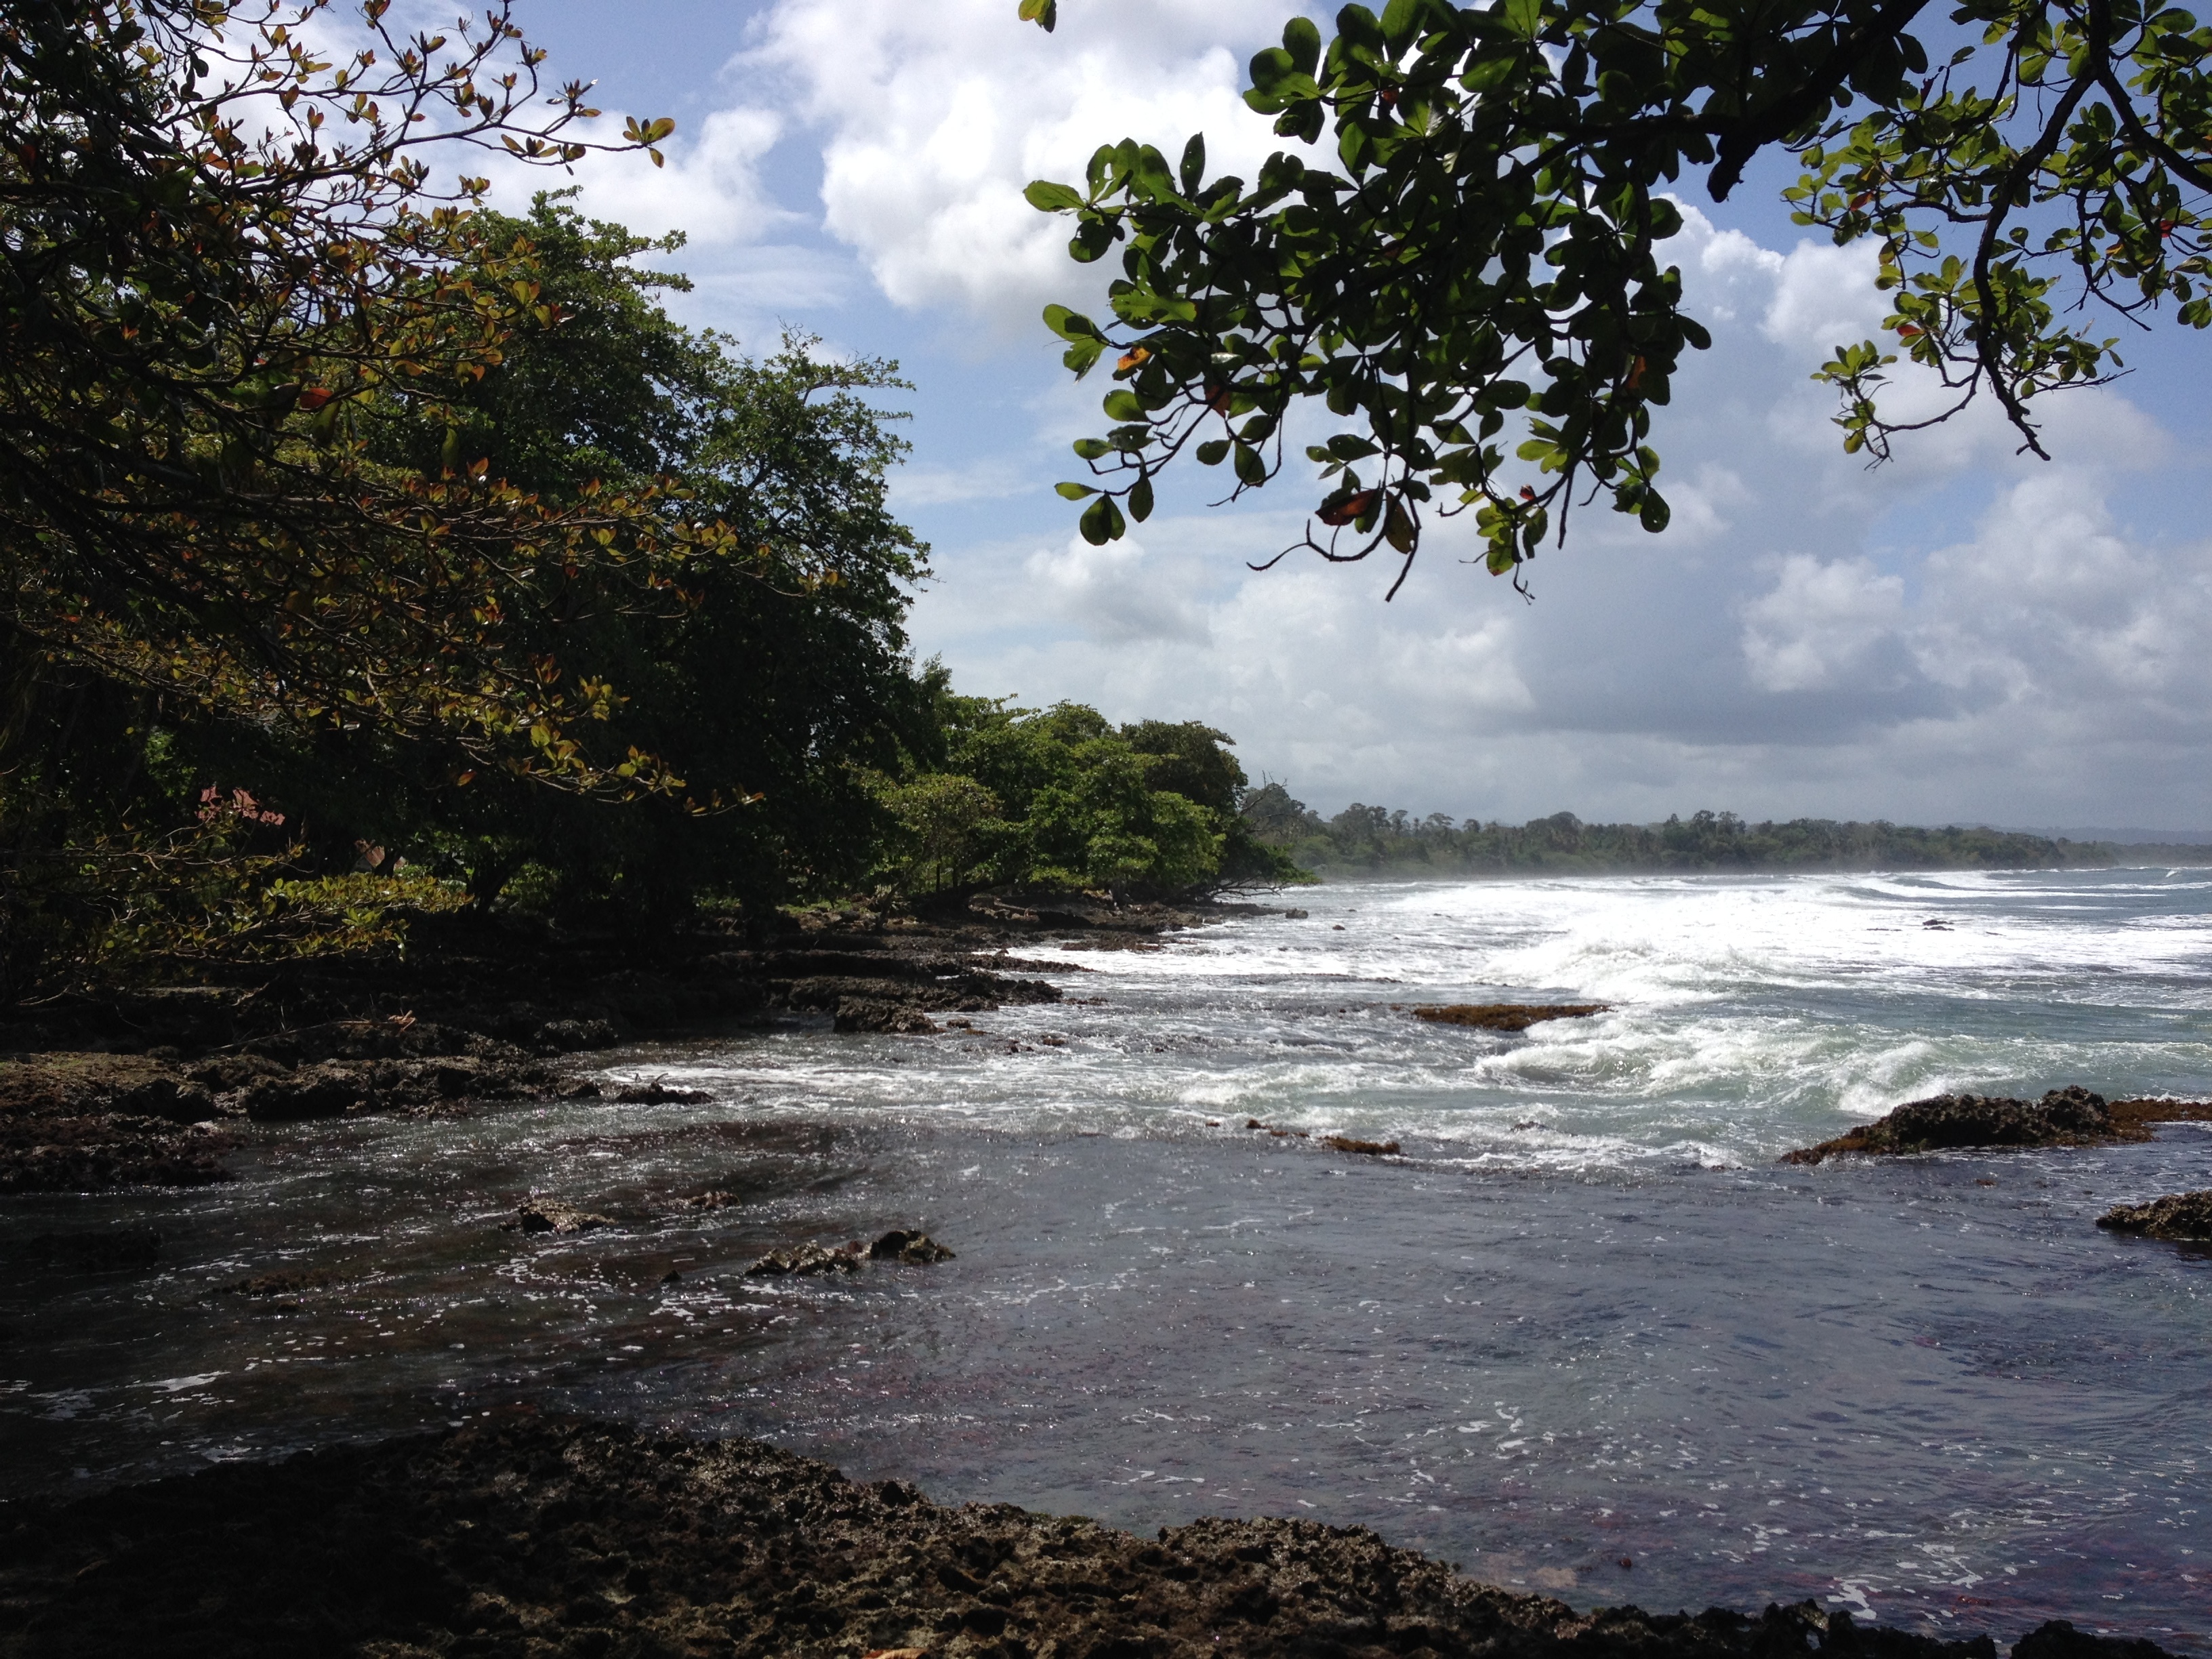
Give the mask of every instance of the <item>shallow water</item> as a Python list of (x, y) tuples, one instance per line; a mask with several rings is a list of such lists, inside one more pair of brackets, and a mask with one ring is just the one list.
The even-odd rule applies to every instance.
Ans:
[[(11, 1201), (0, 1213), (0, 1249), (42, 1231), (151, 1224), (165, 1237), (158, 1271), (106, 1275), (0, 1269), (0, 1461), (9, 1496), (58, 1491), (533, 1401), (708, 1431), (756, 1432), (868, 1478), (900, 1474), (945, 1501), (984, 1497), (1149, 1528), (1209, 1513), (1285, 1513), (1352, 1524), (1578, 1604), (1741, 1605), (1814, 1595), (1899, 1622), (2014, 1634), (2050, 1615), (2212, 1652), (2212, 1252), (2104, 1236), (2089, 1224), (2110, 1203), (2212, 1184), (2212, 1126), (2174, 1126), (2149, 1146), (1779, 1170), (1772, 1158), (1921, 1093), (2085, 1083), (2110, 1095), (2212, 1092), (2212, 884), (2200, 872), (1339, 886), (1297, 896), (1310, 918), (1240, 921), (1145, 953), (1060, 952), (1068, 1003), (975, 1017), (978, 1034), (866, 1039), (798, 1029), (597, 1059), (711, 1090), (713, 1106), (521, 1108), (270, 1132), (221, 1189)], [(741, 1267), (770, 1245), (921, 1224), (961, 1252), (955, 1261), (828, 1282), (744, 1279)], [(1513, 1036), (1420, 1024), (1403, 1004), (1501, 998), (1609, 1000), (1613, 1012)], [(497, 1222), (533, 1189), (611, 1214), (623, 1229), (560, 1239), (502, 1234)], [(1253, 1115), (1280, 1127), (1400, 1139), (1407, 1158), (1381, 1163), (1241, 1127)], [(289, 1300), (223, 1293), (246, 1276), (289, 1270), (329, 1275)], [(744, 1201), (704, 1213), (679, 1200), (713, 1186)]]

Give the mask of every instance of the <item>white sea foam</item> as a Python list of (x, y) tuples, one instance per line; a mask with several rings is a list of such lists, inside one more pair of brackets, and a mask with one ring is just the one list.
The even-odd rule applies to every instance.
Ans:
[[(936, 1114), (1023, 1127), (1181, 1133), (1255, 1116), (1283, 1127), (1402, 1139), (1412, 1155), (1559, 1169), (1759, 1161), (1919, 1095), (1966, 1087), (2031, 1092), (2077, 1080), (2111, 1093), (2212, 1091), (2212, 882), (2122, 872), (1345, 884), (1298, 896), (1307, 917), (1256, 916), (1171, 937), (1158, 951), (1024, 951), (1052, 968), (1071, 1001), (978, 1016), (981, 1035), (865, 1040), (799, 1032), (725, 1045), (665, 1074), (766, 1111)], [(1408, 1010), (1421, 1002), (1603, 1000), (1609, 1011), (1512, 1036), (1421, 1023)]]

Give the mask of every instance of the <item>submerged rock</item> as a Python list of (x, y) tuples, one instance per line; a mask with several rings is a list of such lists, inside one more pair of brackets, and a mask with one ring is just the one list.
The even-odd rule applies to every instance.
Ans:
[(1339, 1134), (1330, 1134), (1323, 1138), (1322, 1144), (1336, 1151), (1369, 1156), (1398, 1155), (1401, 1152), (1401, 1144), (1396, 1140), (1379, 1142)]
[(618, 1085), (611, 1093), (602, 1088), (596, 1097), (617, 1104), (710, 1103), (714, 1098), (710, 1091), (668, 1084), (659, 1078), (647, 1081)]
[[(696, 1441), (572, 1419), (505, 1416), (446, 1434), (325, 1449), (273, 1463), (226, 1462), (201, 1473), (63, 1504), (12, 1504), (0, 1520), (0, 1641), (28, 1659), (189, 1653), (264, 1659), (310, 1653), (717, 1655), (731, 1659), (855, 1659), (862, 1654), (1125, 1656), (1435, 1656), (1456, 1659), (1996, 1659), (1987, 1635), (1954, 1641), (1855, 1622), (1810, 1600), (1760, 1613), (1650, 1613), (1631, 1606), (1589, 1609), (1480, 1583), (1364, 1528), (1286, 1519), (1207, 1519), (1146, 1536), (1000, 1503), (940, 1508), (902, 1482), (853, 1483), (828, 1466), (742, 1437)], [(2054, 1623), (2022, 1639), (2015, 1659), (2166, 1659), (2151, 1643), (2091, 1636)]]
[(250, 1277), (220, 1286), (216, 1293), (263, 1298), (291, 1297), (309, 1291), (327, 1287), (337, 1282), (336, 1273), (327, 1269), (307, 1269), (275, 1272)]
[(775, 1276), (859, 1273), (862, 1258), (858, 1249), (830, 1250), (811, 1242), (763, 1255), (744, 1270), (747, 1276)]
[(1610, 1005), (1529, 1005), (1502, 1003), (1477, 1005), (1415, 1006), (1411, 1011), (1417, 1018), (1431, 1023), (1518, 1033), (1538, 1023), (1557, 1019), (1588, 1018), (1608, 1011)]
[(2182, 1242), (2212, 1242), (2212, 1189), (2166, 1196), (2142, 1205), (2116, 1206), (2097, 1220), (2095, 1225), (2106, 1230)]
[(557, 1200), (533, 1198), (520, 1203), (514, 1217), (501, 1224), (501, 1230), (531, 1234), (547, 1233), (567, 1235), (619, 1225), (614, 1219)]
[(955, 1258), (955, 1252), (931, 1239), (927, 1234), (918, 1231), (892, 1230), (879, 1237), (870, 1247), (867, 1253), (870, 1261), (888, 1261), (915, 1265), (929, 1264)]

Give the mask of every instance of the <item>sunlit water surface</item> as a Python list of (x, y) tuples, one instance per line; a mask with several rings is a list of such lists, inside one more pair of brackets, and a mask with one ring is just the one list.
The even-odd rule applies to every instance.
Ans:
[[(2090, 1224), (2110, 1203), (2212, 1185), (2212, 1127), (2177, 1126), (2142, 1147), (1779, 1169), (1774, 1157), (1913, 1097), (1958, 1087), (2029, 1092), (2076, 1080), (2110, 1094), (2212, 1094), (2212, 881), (2202, 872), (1335, 885), (1297, 896), (1309, 917), (1239, 920), (1147, 952), (1053, 955), (1068, 1002), (976, 1017), (977, 1032), (883, 1039), (793, 1029), (617, 1054), (611, 1070), (708, 1089), (712, 1106), (518, 1108), (269, 1131), (211, 1190), (10, 1200), (0, 1212), (0, 1466), (8, 1497), (51, 1493), (537, 1401), (699, 1431), (757, 1433), (868, 1478), (912, 1478), (940, 1500), (998, 1498), (1147, 1528), (1210, 1513), (1280, 1513), (1352, 1524), (1577, 1604), (1740, 1605), (1813, 1595), (1898, 1622), (2013, 1635), (2050, 1615), (2212, 1652), (2212, 1251), (2105, 1236)], [(958, 1259), (832, 1281), (745, 1279), (744, 1265), (772, 1245), (866, 1237), (895, 1224), (927, 1226)], [(30, 1237), (125, 1224), (161, 1231), (158, 1268), (94, 1274), (24, 1266)], [(1608, 1001), (1611, 1012), (1507, 1036), (1417, 1022), (1406, 1004), (1499, 999)], [(497, 1224), (530, 1192), (554, 1194), (623, 1224), (577, 1237), (520, 1237)], [(294, 1297), (255, 1298), (221, 1288), (276, 1271), (325, 1276)], [(1328, 1152), (1322, 1131), (1401, 1141), (1401, 1161)], [(741, 1201), (707, 1212), (681, 1200), (713, 1187)]]

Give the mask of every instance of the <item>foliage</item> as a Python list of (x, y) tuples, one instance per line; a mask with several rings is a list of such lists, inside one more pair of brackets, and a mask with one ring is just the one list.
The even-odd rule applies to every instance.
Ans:
[[(2187, 12), (2119, 0), (1962, 0), (1936, 54), (1914, 30), (1929, 0), (1515, 0), (1460, 9), (1442, 0), (1392, 0), (1381, 15), (1346, 5), (1329, 42), (1303, 16), (1253, 61), (1247, 100), (1285, 136), (1312, 144), (1332, 125), (1340, 172), (1278, 151), (1252, 180), (1207, 177), (1203, 139), (1193, 137), (1176, 166), (1134, 139), (1098, 149), (1083, 186), (1035, 182), (1030, 204), (1076, 219), (1072, 257), (1087, 263), (1122, 250), (1107, 325), (1055, 305), (1045, 313), (1078, 376), (1114, 356), (1107, 434), (1076, 443), (1098, 483), (1063, 483), (1094, 544), (1152, 511), (1155, 477), (1184, 453), (1232, 471), (1231, 499), (1282, 471), (1285, 423), (1314, 400), (1344, 427), (1306, 452), (1327, 488), (1300, 545), (1340, 562), (1390, 549), (1410, 568), (1426, 519), (1474, 511), (1492, 573), (1515, 573), (1575, 507), (1600, 495), (1656, 532), (1669, 520), (1650, 434), (1686, 350), (1709, 345), (1660, 249), (1682, 222), (1666, 190), (1693, 168), (1723, 200), (1757, 155), (1778, 146), (1802, 169), (1787, 199), (1839, 244), (1878, 239), (1890, 343), (1842, 343), (1819, 374), (1841, 391), (1845, 448), (1886, 458), (1892, 434), (1945, 418), (1985, 391), (2039, 454), (2033, 401), (2057, 388), (2096, 383), (2122, 367), (2108, 319), (2136, 319), (2169, 302), (2187, 326), (2211, 324), (2206, 211), (2212, 191), (2212, 32)], [(1886, 417), (1877, 398), (1899, 352), (1940, 377), (1950, 400), (1926, 420)]]
[[(885, 475), (904, 448), (868, 397), (900, 384), (886, 363), (822, 363), (799, 338), (757, 360), (669, 319), (658, 296), (681, 280), (637, 267), (637, 254), (672, 251), (543, 198), (526, 216), (476, 216), (472, 258), (450, 274), (466, 283), (516, 246), (528, 246), (545, 313), (509, 330), (498, 362), (454, 389), (388, 387), (360, 400), (356, 431), (365, 465), (399, 473), (431, 465), (453, 432), (549, 509), (665, 478), (654, 513), (709, 513), (748, 552), (690, 567), (668, 605), (637, 608), (583, 574), (544, 578), (558, 604), (501, 603), (505, 645), (537, 664), (542, 688), (586, 679), (611, 688), (596, 723), (612, 751), (658, 757), (657, 787), (617, 801), (612, 790), (549, 790), (535, 769), (483, 764), (473, 744), (374, 722), (260, 719), (104, 671), (58, 642), (9, 635), (0, 721), (0, 811), (14, 864), (13, 987), (91, 963), (124, 970), (114, 947), (133, 916), (166, 919), (136, 933), (142, 956), (167, 937), (179, 963), (214, 959), (198, 940), (282, 927), (301, 949), (370, 942), (379, 905), (419, 908), (431, 888), (387, 886), (399, 860), (469, 895), (635, 928), (665, 921), (703, 897), (762, 913), (787, 892), (831, 890), (866, 874), (887, 817), (866, 781), (939, 744), (901, 632), (908, 585), (926, 573), (925, 550), (888, 512)], [(210, 781), (240, 779), (287, 816), (288, 851), (234, 849), (227, 872), (212, 846), (175, 842)]]
[[(501, 5), (453, 35), (400, 34), (381, 0), (363, 0), (349, 26), (325, 0), (59, 0), (9, 8), (0, 27), (0, 566), (11, 637), (66, 661), (259, 724), (438, 734), (486, 761), (618, 793), (671, 786), (650, 757), (589, 750), (579, 738), (620, 694), (517, 640), (530, 623), (556, 621), (583, 587), (599, 605), (673, 609), (678, 582), (698, 566), (736, 556), (726, 528), (670, 512), (654, 480), (550, 506), (453, 447), (413, 469), (380, 465), (365, 441), (373, 407), (396, 396), (434, 406), (495, 368), (519, 321), (551, 321), (526, 243), (493, 244), (471, 212), (484, 181), (438, 182), (430, 159), (487, 150), (558, 165), (585, 153), (574, 127), (594, 113), (574, 82), (543, 99), (540, 64)], [(620, 148), (651, 147), (672, 129), (666, 120), (633, 125)], [(325, 61), (317, 43), (350, 28), (360, 47)]]
[(1655, 825), (1588, 824), (1565, 812), (1517, 826), (1432, 814), (1425, 818), (1357, 803), (1326, 821), (1275, 783), (1248, 794), (1243, 811), (1257, 837), (1313, 871), (1337, 875), (1462, 876), (1534, 871), (1581, 872), (1837, 869), (1855, 870), (2106, 866), (2114, 862), (2111, 848), (1976, 827), (1918, 828), (1889, 823), (1808, 819), (1747, 823), (1734, 813), (1704, 811)]
[(130, 824), (68, 833), (55, 846), (25, 848), (22, 824), (7, 810), (22, 796), (0, 793), (0, 994), (10, 1001), (28, 993), (137, 981), (179, 968), (260, 963), (284, 958), (402, 950), (413, 916), (457, 908), (465, 895), (419, 870), (307, 878), (298, 873), (302, 846), (270, 837), (285, 816), (260, 805), (248, 791), (207, 787), (190, 823), (166, 833), (143, 832)]
[(993, 793), (972, 778), (957, 774), (929, 773), (890, 789), (885, 800), (896, 825), (896, 849), (911, 884), (920, 891), (938, 892), (961, 886), (977, 863), (985, 827), (1000, 824), (1001, 805)]
[(1116, 728), (1091, 707), (1064, 702), (1041, 712), (1008, 708), (1003, 701), (956, 696), (940, 689), (937, 702), (945, 750), (943, 769), (913, 780), (891, 795), (908, 836), (901, 874), (920, 891), (957, 887), (966, 876), (992, 884), (1176, 896), (1241, 885), (1274, 885), (1303, 878), (1291, 862), (1254, 842), (1237, 814), (1247, 783), (1225, 735), (1198, 723), (1140, 722)]
[(449, 397), (388, 395), (364, 410), (364, 446), (380, 464), (410, 466), (456, 430), (499, 471), (550, 504), (662, 477), (667, 512), (708, 510), (750, 551), (690, 569), (667, 611), (611, 604), (585, 581), (572, 586), (556, 612), (511, 614), (507, 635), (518, 650), (560, 660), (562, 674), (618, 687), (598, 722), (609, 748), (657, 757), (667, 787), (619, 805), (476, 761), (464, 750), (374, 731), (270, 729), (239, 722), (193, 722), (176, 735), (199, 775), (252, 775), (314, 825), (321, 868), (346, 862), (358, 837), (466, 882), (474, 894), (634, 927), (665, 921), (704, 896), (755, 904), (854, 880), (869, 866), (882, 817), (861, 772), (899, 768), (909, 744), (930, 741), (902, 629), (907, 585), (925, 574), (925, 550), (887, 510), (886, 473), (904, 449), (866, 394), (900, 386), (890, 364), (822, 362), (797, 338), (763, 361), (739, 356), (722, 337), (690, 332), (665, 315), (658, 295), (683, 281), (636, 266), (635, 255), (674, 251), (542, 197), (527, 216), (477, 216), (487, 246), (528, 243), (551, 317), (514, 330), (498, 365)]

